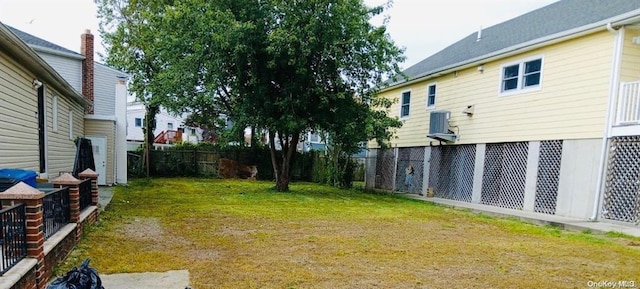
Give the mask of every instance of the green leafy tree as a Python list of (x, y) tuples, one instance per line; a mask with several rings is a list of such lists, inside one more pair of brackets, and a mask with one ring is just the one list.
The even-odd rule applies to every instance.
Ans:
[[(248, 113), (269, 130), (270, 146), (277, 190), (288, 190), (291, 160), (302, 132), (309, 128), (330, 132), (346, 151), (361, 141), (376, 138), (382, 141), (387, 139), (389, 125), (398, 126), (398, 122), (388, 117), (385, 109), (391, 104), (377, 97), (377, 87), (385, 76), (389, 77), (400, 73), (397, 63), (403, 59), (401, 49), (397, 48), (386, 33), (384, 26), (375, 27), (368, 22), (372, 16), (382, 12), (382, 7), (368, 8), (360, 0), (334, 1), (327, 0), (283, 1), (257, 1), (264, 5), (259, 12), (264, 14), (259, 22), (240, 19), (241, 23), (260, 23), (249, 26), (254, 43), (249, 43), (251, 50), (237, 52), (244, 60), (238, 79), (247, 79), (232, 86), (242, 92), (238, 102), (240, 113)], [(358, 137), (346, 137), (343, 132), (347, 125), (354, 127), (348, 132), (358, 132)], [(276, 153), (276, 135), (282, 148), (281, 156)], [(246, 45), (246, 41), (241, 40), (236, 46)], [(381, 120), (373, 118), (379, 115)]]
[[(277, 190), (287, 191), (290, 178), (290, 165), (302, 133), (310, 128), (332, 133), (344, 152), (354, 143), (375, 138), (381, 142), (389, 138), (388, 128), (400, 124), (385, 114), (390, 103), (378, 97), (377, 92), (384, 78), (400, 75), (398, 64), (403, 60), (402, 52), (389, 37), (383, 25), (375, 26), (370, 23), (370, 18), (383, 12), (383, 7), (367, 8), (361, 0), (308, 0), (302, 1), (280, 0), (98, 0), (101, 20), (105, 25), (102, 30), (109, 48), (107, 59), (134, 75), (134, 86), (138, 85), (143, 95), (173, 111), (177, 111), (196, 106), (209, 105), (213, 113), (222, 113), (231, 117), (238, 127), (257, 124), (257, 131), (267, 130)], [(358, 137), (343, 137), (346, 124)]]
[(154, 140), (154, 132), (156, 125), (155, 118), (160, 109), (161, 104), (152, 88), (158, 74), (162, 69), (162, 64), (154, 57), (153, 48), (159, 43), (155, 37), (158, 32), (153, 25), (145, 25), (154, 19), (149, 15), (160, 14), (163, 8), (163, 4), (156, 1), (132, 1), (128, 2), (116, 0), (96, 0), (100, 22), (100, 32), (106, 47), (106, 63), (130, 74), (129, 91), (136, 96), (136, 99), (145, 105), (145, 124), (143, 128), (145, 142), (144, 161), (147, 177), (149, 173), (149, 166), (150, 158), (149, 149)]
[[(388, 147), (384, 141), (390, 139), (392, 135), (389, 128), (396, 128), (401, 126), (401, 122), (397, 119), (388, 117), (385, 111), (370, 109), (370, 105), (357, 101), (357, 99), (345, 99), (342, 101), (354, 103), (341, 105), (339, 110), (336, 111), (336, 120), (327, 128), (323, 138), (326, 145), (326, 154), (324, 159), (326, 171), (326, 177), (324, 182), (331, 185), (346, 188), (350, 188), (353, 183), (353, 172), (356, 166), (352, 158), (353, 155), (359, 152), (363, 149), (363, 142), (373, 139), (378, 140), (378, 144), (382, 147)], [(387, 108), (391, 105), (391, 101), (384, 99), (379, 99), (379, 106)]]

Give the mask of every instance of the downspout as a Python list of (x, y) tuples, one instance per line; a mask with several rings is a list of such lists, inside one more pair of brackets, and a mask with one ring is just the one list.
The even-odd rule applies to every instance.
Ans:
[(615, 35), (614, 49), (614, 53), (612, 61), (612, 71), (611, 75), (608, 102), (607, 120), (605, 126), (604, 134), (602, 140), (602, 146), (600, 158), (596, 188), (593, 204), (594, 204), (592, 214), (589, 221), (598, 221), (598, 212), (600, 208), (602, 196), (604, 191), (603, 184), (605, 176), (608, 139), (610, 135), (614, 117), (615, 117), (615, 105), (617, 101), (618, 91), (618, 87), (622, 50), (624, 43), (624, 27), (622, 27), (617, 30), (613, 28), (610, 22), (606, 25), (607, 30)]
[(397, 188), (396, 182), (397, 180), (398, 159), (398, 148), (396, 143), (396, 147), (394, 149), (394, 167), (392, 181), (393, 181), (392, 192), (396, 192)]

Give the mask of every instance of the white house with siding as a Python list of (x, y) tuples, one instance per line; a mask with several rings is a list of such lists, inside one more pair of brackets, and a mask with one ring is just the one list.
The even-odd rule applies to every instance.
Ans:
[[(156, 116), (156, 127), (154, 131), (154, 136), (157, 136), (161, 133), (167, 131), (173, 131), (182, 130), (182, 142), (195, 143), (202, 141), (202, 129), (195, 127), (186, 126), (184, 123), (186, 117), (184, 115), (174, 116), (164, 109), (162, 109)], [(129, 150), (135, 150), (144, 140), (144, 134), (143, 130), (146, 111), (144, 104), (137, 102), (129, 102), (127, 105), (127, 140), (129, 143)]]
[[(93, 35), (87, 30), (80, 38), (80, 54), (9, 26), (11, 31), (27, 44), (65, 79), (75, 91), (82, 93), (91, 103), (87, 108), (85, 113), (81, 118), (85, 123), (83, 136), (92, 140), (96, 170), (100, 175), (98, 182), (102, 185), (108, 185), (127, 182), (126, 127), (126, 101), (127, 95), (126, 82), (129, 75), (100, 63), (93, 61)], [(48, 115), (55, 117), (59, 110), (55, 108), (55, 101)]]
[(83, 119), (85, 106), (90, 103), (50, 65), (6, 26), (0, 22), (0, 118), (3, 124), (0, 128), (0, 168), (13, 168), (37, 171), (41, 178), (55, 177), (61, 171), (72, 171), (76, 151), (74, 141), (76, 137), (84, 135), (85, 123)]
[[(395, 132), (391, 150), (381, 151), (370, 142), (369, 163), (366, 183), (368, 187), (424, 194), (432, 192), (435, 197), (512, 209), (584, 219), (613, 221), (637, 225), (640, 221), (640, 80), (640, 0), (562, 0), (507, 21), (475, 32), (405, 70), (407, 78), (389, 85), (380, 92), (382, 96), (399, 101), (388, 112), (402, 120), (404, 126)], [(414, 167), (412, 179), (405, 177), (409, 166)]]

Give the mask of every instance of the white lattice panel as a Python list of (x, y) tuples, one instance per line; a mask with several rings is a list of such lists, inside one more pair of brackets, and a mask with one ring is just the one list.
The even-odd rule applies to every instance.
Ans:
[(563, 140), (552, 140), (550, 141), (542, 141), (540, 144), (540, 151), (536, 184), (535, 204), (534, 209), (535, 212), (550, 214), (555, 214), (556, 208), (560, 170), (562, 156)]
[(524, 195), (528, 152), (528, 142), (518, 142), (514, 143), (487, 144), (485, 154), (485, 158), (481, 197), (481, 203), (501, 207), (515, 209), (522, 209), (524, 199)]
[(606, 178), (604, 200), (602, 210), (602, 217), (607, 219), (627, 222), (631, 222), (636, 224), (640, 223), (640, 136), (632, 136), (628, 137), (618, 137), (612, 138), (609, 148), (609, 153), (607, 173)]

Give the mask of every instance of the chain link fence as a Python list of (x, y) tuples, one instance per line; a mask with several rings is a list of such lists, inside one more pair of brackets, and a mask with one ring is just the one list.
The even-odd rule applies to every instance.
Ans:
[(506, 208), (521, 210), (523, 206), (528, 152), (528, 142), (514, 142), (514, 143), (486, 144), (484, 168), (481, 195), (481, 203)]
[(609, 155), (607, 167), (604, 200), (602, 210), (602, 217), (606, 219), (640, 224), (640, 136), (631, 136), (627, 137), (616, 137), (612, 138), (609, 146)]
[(365, 182), (364, 186), (368, 189), (374, 189), (376, 186), (376, 171), (378, 154), (380, 150), (378, 149), (370, 149), (365, 160)]
[(537, 174), (535, 200), (534, 211), (540, 213), (551, 214), (555, 214), (557, 201), (559, 179), (560, 177), (560, 169), (562, 156), (563, 142), (562, 140), (551, 140), (549, 141), (542, 141), (540, 144), (540, 151)]
[(395, 163), (395, 155), (393, 149), (382, 150), (378, 149), (377, 152), (376, 168), (375, 181), (375, 189), (393, 190), (394, 181)]
[(396, 176), (396, 185), (395, 189), (398, 191), (410, 193), (421, 193), (422, 191), (424, 170), (424, 161), (425, 147), (414, 147), (412, 148), (398, 148), (398, 154)]
[(431, 148), (429, 175), (429, 187), (433, 189), (435, 197), (467, 202), (471, 202), (472, 198), (474, 167), (475, 163), (476, 145), (459, 145), (457, 146), (439, 146)]

